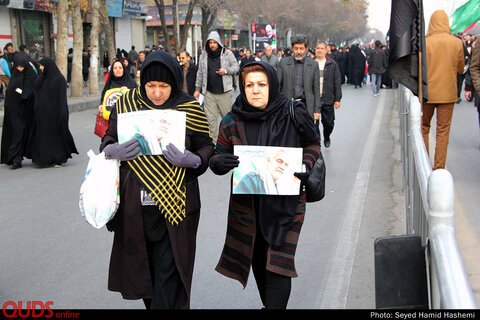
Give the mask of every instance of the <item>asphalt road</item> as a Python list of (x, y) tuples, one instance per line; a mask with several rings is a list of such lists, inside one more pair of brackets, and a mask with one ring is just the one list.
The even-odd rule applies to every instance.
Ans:
[[(405, 233), (405, 216), (398, 132), (398, 117), (394, 101), (394, 90), (382, 90), (380, 97), (373, 97), (370, 86), (357, 89), (345, 84), (341, 108), (336, 111), (336, 122), (330, 149), (321, 148), (327, 165), (327, 195), (321, 202), (308, 204), (306, 218), (300, 237), (296, 258), (298, 278), (292, 280), (292, 290), (288, 308), (298, 309), (338, 308), (342, 309), (375, 308), (373, 243), (376, 238)], [(37, 168), (28, 160), (24, 161), (24, 167), (18, 170), (11, 170), (5, 165), (0, 165), (0, 301), (53, 301), (53, 308), (66, 309), (118, 309), (143, 308), (143, 302), (122, 300), (121, 294), (107, 291), (108, 266), (113, 234), (104, 229), (97, 230), (83, 221), (78, 208), (78, 192), (88, 162), (87, 151), (91, 149), (98, 153), (99, 138), (94, 135), (95, 109), (70, 113), (70, 128), (80, 154), (74, 156), (61, 168)], [(200, 178), (202, 206), (197, 245), (197, 254), (193, 283), (191, 305), (192, 309), (259, 309), (261, 305), (252, 274), (245, 290), (238, 282), (222, 276), (214, 270), (225, 238), (230, 175), (216, 177), (210, 170)], [(456, 110), (447, 165), (454, 175), (456, 190), (463, 192), (460, 197), (462, 216), (474, 210), (478, 189), (471, 171), (478, 172), (479, 134), (475, 108), (465, 102), (458, 106), (465, 115), (461, 121), (474, 122), (471, 129), (458, 119)], [(462, 218), (466, 226), (479, 225), (479, 221), (468, 221)], [(465, 152), (469, 152), (469, 167), (464, 166)], [(452, 144), (459, 144), (463, 149), (459, 150)]]

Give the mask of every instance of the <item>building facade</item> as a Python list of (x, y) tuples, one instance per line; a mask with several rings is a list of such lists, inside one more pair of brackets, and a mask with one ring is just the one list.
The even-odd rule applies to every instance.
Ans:
[[(57, 26), (55, 10), (58, 0), (0, 0), (0, 50), (8, 43), (13, 43), (15, 51), (19, 50), (20, 45), (25, 45), (29, 54), (37, 60), (44, 56), (55, 57), (55, 41)], [(115, 47), (128, 52), (133, 44), (137, 52), (146, 49), (151, 50), (153, 46), (165, 46), (165, 40), (158, 9), (153, 0), (106, 0), (106, 12), (113, 24), (115, 37), (114, 41)], [(213, 27), (223, 36), (224, 45), (231, 47), (237, 47), (248, 46), (248, 30), (236, 23), (235, 15), (224, 10), (220, 10)], [(188, 32), (188, 37), (184, 47), (196, 59), (204, 44), (201, 30), (202, 22), (202, 11), (200, 7), (195, 7)], [(87, 10), (82, 10), (84, 49), (90, 45), (91, 21), (91, 13)], [(178, 0), (178, 29), (182, 35), (189, 0)], [(167, 0), (164, 11), (169, 34), (173, 36), (173, 12), (171, 2)], [(105, 27), (102, 23), (102, 30), (99, 36), (99, 54), (101, 58), (107, 50), (107, 44), (105, 36)], [(68, 19), (69, 28), (68, 47), (73, 48), (73, 35), (71, 18)], [(87, 7), (91, 7), (90, 0)]]

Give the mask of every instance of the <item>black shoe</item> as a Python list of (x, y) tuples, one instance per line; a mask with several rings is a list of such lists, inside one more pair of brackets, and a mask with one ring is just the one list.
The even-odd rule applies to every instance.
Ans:
[(13, 162), (10, 166), (11, 169), (17, 169), (22, 167), (22, 164), (17, 162)]
[(324, 144), (325, 147), (328, 148), (329, 148), (331, 142), (330, 139), (325, 139)]

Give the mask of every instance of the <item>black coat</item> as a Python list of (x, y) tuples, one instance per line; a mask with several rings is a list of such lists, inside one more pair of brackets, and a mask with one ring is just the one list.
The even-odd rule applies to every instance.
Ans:
[(345, 83), (346, 69), (346, 54), (337, 50), (336, 49), (336, 53), (334, 55), (334, 59), (337, 64), (339, 68), (341, 81), (341, 84)]
[(323, 85), (323, 89), (321, 101), (322, 101), (322, 105), (333, 105), (335, 101), (340, 101), (342, 97), (341, 78), (339, 68), (337, 64), (334, 60), (327, 57), (327, 60), (325, 64)]
[(48, 57), (44, 57), (39, 63), (44, 66), (44, 71), (35, 82), (34, 91), (35, 102), (34, 103), (34, 118), (29, 146), (29, 152), (33, 163), (40, 166), (45, 166), (65, 163), (72, 153), (78, 154), (73, 138), (68, 126), (69, 114), (67, 100), (67, 82), (52, 59)]
[[(11, 164), (16, 156), (23, 156), (30, 157), (27, 150), (28, 141), (33, 121), (34, 89), (34, 85), (37, 75), (32, 66), (25, 55), (21, 54), (16, 54), (14, 60), (14, 66), (11, 79), (6, 91), (5, 100), (5, 107), (1, 146), (1, 163)], [(24, 67), (22, 73), (15, 68), (20, 65)], [(17, 92), (17, 88), (22, 90), (21, 94)]]
[[(121, 162), (120, 173), (120, 205), (114, 218), (107, 225), (107, 229), (115, 232), (110, 260), (108, 288), (113, 291), (119, 291), (125, 299), (151, 298), (153, 289), (144, 228), (144, 217), (140, 197), (140, 179), (127, 162)], [(201, 165), (195, 169), (186, 169), (184, 182), (186, 190), (185, 209), (185, 217), (182, 222), (175, 226), (168, 222), (166, 224), (173, 254), (179, 274), (188, 296), (180, 298), (177, 304), (184, 308), (190, 308), (190, 293), (195, 259), (196, 243), (196, 236), (200, 213), (200, 198), (199, 187), (197, 178), (207, 170), (209, 161), (214, 151), (214, 145), (208, 133), (200, 134), (196, 131), (188, 135), (188, 127), (185, 139), (185, 148), (198, 155), (201, 159)], [(144, 103), (148, 103), (150, 109), (177, 107), (179, 102), (187, 99), (194, 100), (193, 96), (189, 97), (181, 91), (181, 74), (180, 67), (173, 57), (163, 51), (155, 51), (145, 59), (140, 76), (142, 81), (146, 73), (144, 71), (150, 64), (158, 62), (170, 69), (175, 81), (170, 98), (161, 106), (151, 106), (141, 88), (130, 90), (117, 101), (117, 107), (112, 110), (109, 127), (101, 142), (100, 151), (107, 145), (118, 141), (117, 128), (117, 110), (126, 105), (126, 101), (130, 101), (141, 109)], [(204, 127), (208, 128), (205, 115)], [(204, 119), (199, 114), (198, 119)]]
[(251, 58), (247, 58), (246, 56), (241, 60), (240, 65), (240, 69), (245, 65), (251, 62), (252, 62), (256, 61), (254, 57), (252, 56), (249, 57)]
[(87, 53), (82, 55), (82, 73), (86, 74), (89, 73), (90, 63), (90, 54)]
[[(192, 97), (195, 91), (195, 87), (196, 77), (198, 69), (198, 67), (192, 63), (189, 63), (186, 76), (187, 86), (188, 90), (187, 94), (192, 95)], [(183, 65), (181, 69), (182, 75), (182, 82), (183, 80), (184, 75), (185, 69), (184, 71)]]
[(349, 54), (349, 65), (348, 63), (349, 71), (349, 79), (353, 85), (361, 85), (365, 72), (365, 68), (366, 58), (363, 54), (358, 46), (353, 46)]
[(368, 60), (368, 73), (371, 74), (383, 74), (387, 67), (386, 55), (384, 51), (381, 48), (377, 47), (372, 51), (371, 50)]

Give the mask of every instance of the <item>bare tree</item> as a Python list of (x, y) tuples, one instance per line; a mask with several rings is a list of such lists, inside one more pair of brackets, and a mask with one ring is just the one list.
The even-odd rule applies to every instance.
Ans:
[(183, 31), (179, 40), (179, 46), (177, 49), (177, 53), (178, 53), (185, 48), (188, 36), (188, 32), (190, 28), (194, 9), (197, 4), (197, 0), (191, 0), (187, 9), (187, 11), (184, 23)]
[(99, 94), (98, 83), (98, 73), (99, 51), (99, 44), (100, 22), (100, 0), (92, 0), (92, 28), (90, 38), (91, 49), (89, 77), (89, 82), (90, 94)]
[(81, 13), (81, 4), (80, 0), (71, 0), (71, 5), (73, 10), (72, 14), (73, 36), (73, 55), (72, 64), (71, 87), (71, 96), (76, 97), (81, 97), (83, 94), (82, 83), (83, 85), (82, 72), (82, 60), (83, 38), (83, 23)]
[(55, 59), (56, 63), (64, 77), (67, 78), (67, 69), (68, 33), (68, 1), (59, 1), (56, 11), (57, 19), (57, 33), (56, 42)]
[(99, 8), (103, 23), (104, 24), (105, 36), (107, 43), (108, 59), (109, 59), (108, 63), (110, 64), (112, 60), (116, 55), (116, 51), (114, 39), (115, 38), (114, 29), (114, 23), (113, 18), (108, 17), (106, 10), (106, 0), (100, 0), (100, 6)]
[[(304, 33), (309, 39), (312, 44), (318, 39), (331, 40), (343, 40), (347, 41), (362, 36), (366, 31), (366, 0), (264, 0), (260, 1), (256, 0), (231, 0), (227, 2), (229, 10), (234, 11), (238, 16), (242, 25), (248, 25), (254, 22), (258, 22), (260, 17), (267, 23), (275, 23), (277, 26), (277, 34), (280, 38), (288, 29), (292, 29), (293, 33)], [(215, 0), (203, 0), (207, 3)], [(252, 15), (252, 8), (256, 9)]]
[(198, 0), (190, 0), (188, 4), (183, 27), (183, 31), (184, 32), (180, 33), (179, 23), (179, 19), (178, 0), (172, 0), (173, 30), (173, 40), (168, 33), (168, 29), (165, 14), (165, 0), (155, 0), (155, 3), (159, 11), (159, 14), (162, 26), (162, 32), (164, 35), (166, 46), (167, 51), (171, 53), (179, 53), (185, 47), (187, 40), (188, 36), (188, 32), (191, 25), (191, 20), (193, 16), (193, 10), (196, 5)]
[[(202, 12), (202, 24), (201, 29), (202, 37), (202, 41), (205, 42), (208, 36), (208, 34), (212, 27), (216, 17), (218, 10), (224, 8), (228, 8), (226, 0), (198, 0), (198, 3), (201, 8)], [(237, 3), (242, 6), (245, 5), (240, 1), (232, 1)]]
[(177, 0), (172, 0), (172, 4), (173, 28), (173, 52), (171, 53), (178, 53), (179, 51), (179, 29), (178, 8), (178, 4)]
[(166, 21), (165, 12), (165, 5), (164, 0), (155, 0), (155, 3), (159, 11), (159, 13), (161, 21), (162, 30), (164, 35), (166, 46), (167, 51), (171, 53), (173, 51), (171, 45), (171, 41), (170, 37), (168, 33), (168, 29)]

